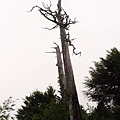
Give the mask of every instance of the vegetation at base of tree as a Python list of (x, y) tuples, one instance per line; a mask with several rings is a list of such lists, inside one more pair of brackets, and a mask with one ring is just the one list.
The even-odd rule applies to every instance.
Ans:
[(68, 120), (69, 114), (68, 109), (68, 105), (62, 102), (61, 98), (59, 97), (55, 94), (55, 90), (51, 87), (53, 86), (49, 86), (47, 89), (47, 91), (43, 93), (44, 92), (34, 91), (30, 96), (26, 96), (23, 102), (24, 102), (24, 104), (19, 110), (18, 108), (17, 114), (16, 116), (18, 120), (62, 120), (60, 119), (64, 120)]
[[(17, 114), (16, 116), (18, 120), (69, 120), (69, 113), (68, 104), (63, 102), (61, 97), (59, 97), (55, 94), (55, 90), (51, 87), (53, 86), (49, 86), (47, 89), (46, 93), (40, 92), (37, 90), (33, 92), (30, 96), (26, 96), (23, 102), (24, 102), (24, 106), (23, 104), (19, 110), (18, 108)], [(82, 112), (83, 120), (88, 120), (87, 118), (87, 114), (84, 108), (83, 107), (82, 105), (81, 108)]]

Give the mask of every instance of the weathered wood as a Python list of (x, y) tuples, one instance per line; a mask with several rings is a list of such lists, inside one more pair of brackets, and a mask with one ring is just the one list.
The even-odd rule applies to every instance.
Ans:
[(67, 87), (65, 75), (63, 66), (63, 62), (62, 61), (60, 49), (58, 45), (57, 46), (56, 48), (55, 46), (57, 58), (57, 64), (58, 68), (59, 80), (60, 86), (61, 94), (63, 101), (66, 101), (66, 91), (65, 91)]
[(68, 93), (69, 97), (68, 101), (69, 103), (70, 119), (71, 120), (82, 120), (81, 111), (80, 112), (80, 107), (77, 94), (75, 83), (73, 71), (70, 57), (69, 53), (69, 49), (67, 40), (67, 36), (64, 24), (62, 20), (62, 16), (63, 17), (61, 13), (61, 0), (58, 0), (58, 13), (57, 18), (60, 24), (59, 23), (60, 33), (61, 41), (63, 56), (64, 67), (65, 73), (66, 83), (67, 85), (66, 90)]
[(66, 79), (67, 87), (67, 91), (69, 95), (69, 108), (71, 116), (70, 117), (71, 120), (82, 120), (81, 112), (80, 111), (80, 107), (77, 94), (75, 83), (73, 71), (71, 62), (69, 52), (68, 43), (66, 39), (66, 35), (65, 28), (61, 26), (60, 27), (60, 32), (61, 40), (62, 48), (63, 56), (64, 66)]

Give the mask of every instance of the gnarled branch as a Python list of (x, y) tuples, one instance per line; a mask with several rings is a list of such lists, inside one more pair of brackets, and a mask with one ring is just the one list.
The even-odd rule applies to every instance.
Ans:
[(80, 55), (81, 57), (81, 52), (75, 52), (76, 48), (72, 43), (72, 40), (74, 40), (74, 39), (70, 40), (70, 36), (69, 31), (67, 35), (66, 37), (67, 37), (66, 41), (68, 42), (68, 45), (73, 47), (73, 54), (78, 55)]
[(50, 5), (44, 5), (46, 4), (42, 3), (43, 4), (43, 8), (42, 8), (38, 6), (37, 5), (32, 7), (33, 8), (28, 12), (32, 12), (33, 10), (33, 9), (38, 8), (38, 11), (48, 20), (56, 24), (54, 27), (50, 28), (46, 28), (46, 29), (51, 30), (57, 28), (58, 25), (60, 25), (64, 26), (65, 29), (68, 30), (70, 26), (70, 24), (74, 24), (77, 23), (76, 18), (72, 21), (69, 17), (69, 15), (64, 11), (66, 10), (62, 9), (61, 4), (61, 0), (59, 0), (58, 5), (57, 3), (58, 9), (59, 10), (52, 11), (51, 8), (51, 2), (50, 0)]

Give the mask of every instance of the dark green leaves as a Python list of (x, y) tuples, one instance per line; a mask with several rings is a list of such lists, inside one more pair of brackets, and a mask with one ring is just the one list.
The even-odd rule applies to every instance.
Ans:
[(90, 78), (87, 77), (86, 80), (85, 84), (88, 89), (88, 91), (86, 93), (90, 99), (92, 99), (94, 101), (101, 102), (103, 101), (106, 105), (111, 104), (116, 104), (120, 105), (120, 73), (120, 52), (115, 48), (111, 49), (111, 51), (107, 51), (107, 54), (105, 59), (101, 57), (99, 62), (94, 62), (95, 68), (90, 68), (89, 74), (90, 72)]
[(14, 111), (15, 102), (14, 104), (15, 101), (12, 100), (12, 97), (9, 97), (8, 99), (4, 101), (2, 106), (0, 106), (0, 120), (7, 120), (11, 119), (9, 118), (14, 119), (14, 117), (12, 117), (11, 113), (13, 112), (11, 111)]
[(38, 91), (34, 91), (30, 96), (26, 96), (26, 98), (24, 100), (24, 105), (20, 107), (22, 108), (20, 110), (19, 108), (16, 116), (18, 120), (67, 120), (69, 116), (68, 106), (67, 104), (62, 102), (61, 98), (59, 97), (55, 94), (55, 90), (50, 86), (51, 87), (48, 87), (46, 92), (43, 93)]

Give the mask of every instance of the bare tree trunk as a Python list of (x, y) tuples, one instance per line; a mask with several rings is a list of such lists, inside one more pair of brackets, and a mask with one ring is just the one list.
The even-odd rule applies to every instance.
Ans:
[(58, 45), (56, 43), (57, 47), (55, 47), (57, 56), (57, 63), (58, 69), (59, 79), (61, 94), (62, 98), (65, 103), (66, 99), (66, 93), (65, 95), (66, 91), (65, 91), (67, 87), (65, 76), (65, 75), (63, 67), (63, 61), (62, 63), (61, 53)]
[(64, 66), (66, 79), (67, 85), (67, 91), (69, 95), (69, 104), (70, 116), (70, 120), (82, 120), (81, 112), (80, 111), (80, 107), (77, 94), (76, 90), (76, 86), (75, 85), (73, 71), (70, 58), (68, 44), (66, 36), (67, 36), (65, 30), (66, 29), (62, 26), (60, 26), (60, 32), (61, 40), (62, 48), (63, 56)]
[(77, 94), (75, 83), (73, 71), (70, 57), (69, 52), (68, 44), (68, 40), (65, 28), (65, 25), (63, 21), (63, 15), (61, 13), (62, 8), (61, 5), (61, 0), (58, 0), (58, 5), (57, 3), (58, 9), (58, 13), (57, 18), (60, 24), (59, 23), (60, 33), (62, 48), (63, 56), (64, 66), (66, 81), (67, 85), (66, 89), (67, 87), (66, 91), (68, 92), (69, 98), (68, 100), (69, 104), (70, 120), (82, 120), (81, 111), (80, 112), (80, 107)]

